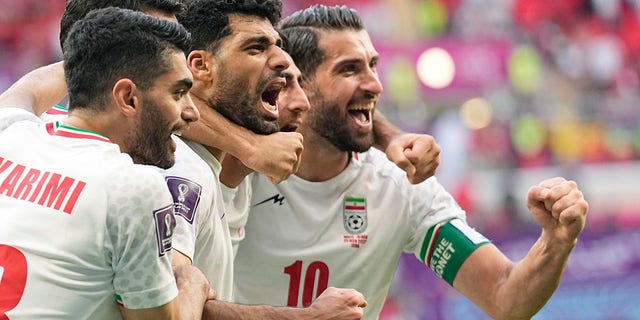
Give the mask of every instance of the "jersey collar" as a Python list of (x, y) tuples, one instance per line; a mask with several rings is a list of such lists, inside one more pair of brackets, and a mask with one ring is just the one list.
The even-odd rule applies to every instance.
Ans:
[(108, 138), (98, 133), (88, 130), (74, 127), (62, 124), (58, 121), (50, 122), (46, 124), (47, 133), (48, 132), (52, 135), (66, 137), (71, 138), (96, 140), (105, 142), (112, 143)]

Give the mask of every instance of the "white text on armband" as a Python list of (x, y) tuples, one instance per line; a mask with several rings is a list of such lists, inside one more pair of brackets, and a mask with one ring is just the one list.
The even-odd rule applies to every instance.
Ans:
[(429, 229), (423, 243), (420, 255), (421, 260), (439, 276), (452, 285), (456, 275), (462, 264), (474, 250), (484, 244), (489, 243), (489, 240), (473, 229), (460, 219), (453, 219), (449, 221), (441, 223)]

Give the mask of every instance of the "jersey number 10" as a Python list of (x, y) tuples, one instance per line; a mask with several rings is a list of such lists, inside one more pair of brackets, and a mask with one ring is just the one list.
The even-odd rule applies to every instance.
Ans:
[[(308, 265), (304, 277), (304, 285), (302, 289), (302, 307), (308, 307), (314, 299), (327, 289), (329, 276), (329, 268), (324, 262), (318, 261), (314, 261)], [(289, 290), (287, 306), (292, 307), (297, 307), (298, 305), (299, 293), (302, 281), (303, 261), (297, 260), (292, 264), (284, 268), (284, 273), (290, 276)], [(314, 296), (314, 288), (316, 289)]]

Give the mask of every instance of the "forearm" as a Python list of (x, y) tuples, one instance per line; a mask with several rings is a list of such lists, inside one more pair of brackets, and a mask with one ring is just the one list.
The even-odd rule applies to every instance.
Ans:
[(391, 123), (380, 111), (376, 111), (373, 116), (374, 147), (384, 152), (388, 146), (393, 138), (405, 133), (405, 132)]
[(234, 156), (226, 156), (222, 164), (222, 170), (220, 174), (220, 181), (226, 186), (230, 188), (234, 188), (238, 186), (244, 179), (248, 175), (253, 171), (245, 165), (239, 160)]
[(264, 320), (276, 320), (299, 319), (314, 319), (306, 314), (306, 309), (299, 308), (279, 307), (275, 307), (263, 305), (245, 305), (235, 304), (217, 300), (208, 300), (205, 305), (203, 319), (208, 320), (228, 319), (247, 320), (259, 319)]
[[(173, 265), (173, 270), (179, 294), (175, 300), (176, 304), (176, 309), (180, 315), (179, 319), (189, 320), (190, 319), (197, 320), (202, 319), (204, 306), (205, 302), (209, 299), (215, 299), (216, 295), (205, 276), (200, 270), (188, 263), (182, 263), (179, 261), (173, 261), (179, 265)], [(174, 252), (180, 254), (175, 249)]]
[(41, 67), (26, 74), (0, 95), (0, 107), (19, 107), (32, 112), (38, 116), (63, 99), (67, 94), (67, 89), (64, 77), (64, 71), (62, 62), (59, 62)]
[(260, 135), (246, 129), (231, 122), (211, 108), (200, 111), (201, 119), (191, 124), (188, 130), (183, 133), (184, 137), (188, 139), (216, 149), (218, 151), (209, 149), (216, 158), (221, 159), (222, 153), (228, 153), (235, 157), (244, 165), (252, 170), (266, 175), (275, 183), (284, 180), (296, 171), (300, 161), (300, 155), (303, 149), (302, 134), (294, 132), (278, 132), (267, 135)]
[(545, 238), (544, 233), (532, 247), (525, 257), (520, 262), (516, 263), (498, 292), (495, 300), (500, 304), (499, 309), (511, 319), (529, 319), (543, 307), (551, 297), (558, 286), (567, 263), (569, 255), (575, 244), (565, 244)]
[(189, 128), (181, 135), (185, 138), (203, 145), (217, 149), (224, 153), (228, 153), (242, 159), (242, 155), (252, 152), (252, 149), (255, 144), (255, 136), (256, 134), (230, 121), (215, 110), (210, 107), (205, 110), (200, 110), (200, 120), (190, 124)]
[(179, 319), (184, 320), (198, 320), (203, 319), (204, 312), (202, 306), (202, 301), (198, 300), (194, 300), (192, 296), (188, 293), (181, 290), (181, 291), (177, 298), (178, 310), (179, 315)]

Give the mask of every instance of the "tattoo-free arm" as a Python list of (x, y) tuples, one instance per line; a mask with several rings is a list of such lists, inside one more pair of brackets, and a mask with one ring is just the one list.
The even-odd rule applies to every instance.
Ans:
[(189, 129), (182, 134), (185, 138), (205, 145), (219, 149), (234, 156), (248, 167), (269, 177), (273, 182), (277, 183), (286, 179), (297, 171), (302, 150), (302, 135), (294, 132), (279, 132), (268, 135), (259, 135), (230, 121), (212, 108), (200, 111), (200, 120), (190, 124)]
[(204, 319), (210, 320), (219, 319), (250, 319), (273, 320), (305, 319), (324, 320), (352, 320), (361, 319), (363, 315), (363, 309), (367, 304), (362, 294), (355, 290), (351, 289), (343, 289), (329, 287), (307, 308), (274, 307), (263, 305), (242, 305), (219, 301), (214, 300), (210, 300), (205, 304)]
[(407, 133), (390, 123), (379, 111), (375, 111), (373, 118), (374, 146), (378, 149), (385, 152), (389, 160), (393, 162), (400, 168), (406, 172), (408, 180), (414, 184), (419, 183), (434, 175), (440, 161), (439, 155), (441, 150), (440, 147), (432, 136), (424, 134), (419, 134)]
[(542, 228), (541, 235), (523, 259), (514, 264), (492, 244), (481, 246), (463, 263), (454, 282), (454, 287), (466, 296), (494, 319), (529, 319), (545, 305), (559, 285), (571, 251), (577, 242), (577, 238), (584, 228), (588, 205), (574, 182), (558, 178), (543, 181), (540, 185), (532, 187), (528, 193), (527, 204), (535, 220)]
[(34, 113), (39, 116), (55, 104), (61, 101), (67, 94), (67, 89), (64, 77), (64, 71), (62, 61), (35, 69), (26, 74), (0, 95), (0, 107), (19, 107)]

